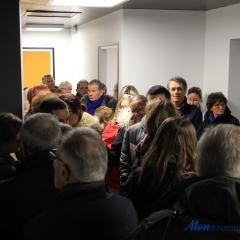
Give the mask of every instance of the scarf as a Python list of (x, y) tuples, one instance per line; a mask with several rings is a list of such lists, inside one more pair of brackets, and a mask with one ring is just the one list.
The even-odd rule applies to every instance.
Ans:
[(88, 113), (92, 115), (94, 114), (95, 109), (99, 107), (102, 103), (104, 97), (104, 93), (97, 101), (93, 102), (92, 102), (88, 99), (87, 103)]
[[(213, 114), (211, 113), (210, 112), (209, 119), (211, 123), (214, 123), (215, 119)], [(223, 115), (217, 115), (216, 118), (218, 118), (222, 116)]]

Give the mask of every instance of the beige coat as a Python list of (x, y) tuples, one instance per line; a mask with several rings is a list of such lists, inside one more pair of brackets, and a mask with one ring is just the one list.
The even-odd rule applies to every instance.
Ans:
[(99, 121), (98, 117), (94, 116), (91, 115), (86, 112), (83, 112), (82, 118), (81, 119), (77, 125), (77, 127), (89, 127), (94, 129), (100, 132), (102, 131), (102, 128), (99, 122)]

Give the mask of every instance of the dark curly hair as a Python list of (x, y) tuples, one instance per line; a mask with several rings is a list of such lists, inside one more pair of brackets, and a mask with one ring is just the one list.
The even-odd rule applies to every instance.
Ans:
[(211, 93), (208, 97), (206, 104), (207, 110), (210, 111), (211, 111), (211, 109), (215, 103), (216, 104), (218, 102), (225, 102), (223, 103), (227, 104), (227, 99), (222, 92), (214, 92), (216, 93)]

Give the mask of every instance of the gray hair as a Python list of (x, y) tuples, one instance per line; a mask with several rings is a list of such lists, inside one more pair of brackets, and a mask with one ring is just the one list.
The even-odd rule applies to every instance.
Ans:
[(56, 148), (58, 148), (62, 135), (60, 126), (57, 117), (51, 114), (43, 113), (37, 113), (27, 118), (23, 125), (20, 135), (21, 135), (21, 139), (24, 145), (31, 152), (29, 153), (34, 153), (42, 151), (49, 150)]
[(77, 84), (77, 89), (78, 89), (81, 83), (87, 83), (88, 85), (88, 81), (84, 79), (81, 79)]
[(227, 124), (220, 124), (213, 128), (210, 128), (206, 130), (200, 139), (197, 145), (196, 171), (197, 175), (202, 176), (212, 176), (210, 177), (223, 176), (240, 178), (240, 129), (238, 126)]
[(178, 82), (182, 84), (184, 88), (184, 90), (187, 90), (187, 83), (185, 79), (181, 77), (177, 76), (172, 78), (171, 78), (168, 83), (167, 85), (168, 91), (169, 89), (169, 85), (171, 81), (173, 81)]
[(67, 81), (64, 81), (59, 84), (59, 88), (60, 88), (65, 85), (72, 87), (72, 84), (71, 83)]
[(107, 167), (107, 160), (108, 160), (106, 147), (100, 136), (98, 132), (88, 127), (79, 127), (69, 132), (64, 138), (58, 150), (60, 155), (64, 162), (68, 167), (71, 173), (71, 182), (93, 182), (105, 180), (104, 179)]

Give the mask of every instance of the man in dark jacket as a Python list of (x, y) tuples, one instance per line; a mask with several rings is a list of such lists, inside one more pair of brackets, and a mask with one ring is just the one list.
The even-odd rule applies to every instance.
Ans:
[(84, 96), (81, 100), (82, 103), (86, 105), (88, 109), (88, 113), (92, 115), (94, 114), (95, 109), (101, 106), (106, 106), (110, 108), (114, 111), (116, 107), (117, 101), (117, 99), (112, 96), (105, 94), (104, 95), (104, 90), (103, 85), (99, 80), (93, 79), (95, 80), (90, 81), (88, 85), (88, 95)]
[(201, 109), (193, 105), (189, 105), (187, 102), (187, 98), (185, 96), (187, 89), (187, 82), (181, 77), (175, 77), (171, 79), (170, 79), (167, 86), (171, 96), (171, 100), (174, 105), (178, 108), (184, 118), (192, 122), (196, 130), (196, 135), (198, 140), (199, 139), (201, 135), (202, 131), (202, 118), (203, 120)]
[(42, 213), (51, 207), (58, 191), (54, 188), (53, 177), (54, 175), (52, 163), (49, 157), (49, 149), (57, 148), (61, 139), (61, 130), (57, 118), (53, 115), (42, 113), (31, 115), (25, 122), (20, 135), (22, 143), (24, 159), (21, 164), (17, 176), (5, 181), (0, 184), (0, 239), (4, 240), (7, 239), (21, 239), (23, 233), (23, 229), (26, 223), (33, 217)]
[(55, 172), (54, 181), (55, 187), (60, 189), (54, 208), (39, 216), (31, 220), (26, 226), (24, 233), (25, 237), (22, 239), (42, 239), (46, 240), (85, 239), (91, 240), (100, 239), (112, 239), (116, 240), (125, 239), (138, 225), (137, 215), (131, 202), (126, 198), (112, 194), (106, 193), (105, 189), (104, 178), (107, 166), (107, 151), (105, 145), (100, 136), (95, 130), (87, 127), (82, 127), (70, 131), (66, 136), (57, 151), (51, 151), (52, 160), (54, 160), (54, 168)]
[(209, 129), (203, 134), (197, 145), (196, 173), (199, 177), (187, 179), (183, 181), (151, 206), (153, 213), (143, 220), (140, 226), (128, 239), (136, 239), (140, 240), (147, 239), (166, 239), (164, 240), (173, 239), (192, 239), (219, 239), (224, 240), (240, 238), (240, 198), (239, 194), (240, 188), (240, 147), (240, 131), (239, 127), (232, 125), (227, 124), (214, 127), (216, 128)]

